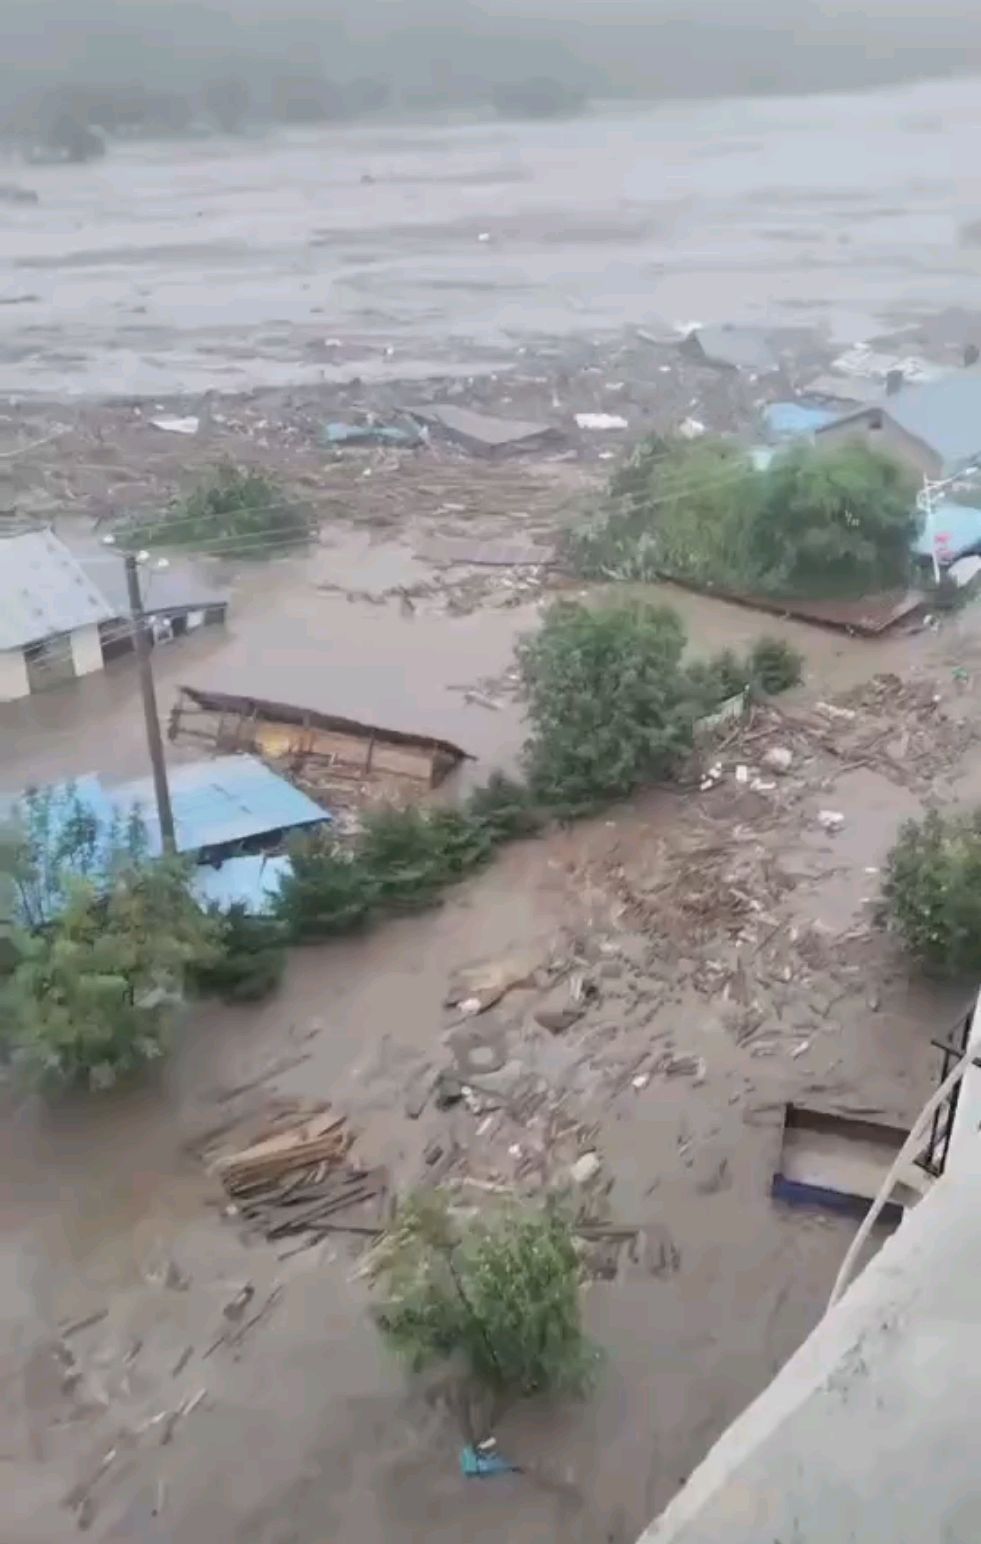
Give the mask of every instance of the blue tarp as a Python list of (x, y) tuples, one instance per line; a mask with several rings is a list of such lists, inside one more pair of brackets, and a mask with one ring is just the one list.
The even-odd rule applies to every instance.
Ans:
[(981, 546), (981, 509), (949, 501), (939, 501), (934, 507), (932, 522), (921, 530), (913, 549), (916, 555), (925, 558), (932, 558), (935, 548), (941, 564), (945, 565)]
[(768, 436), (772, 439), (781, 440), (810, 436), (841, 415), (821, 407), (809, 406), (799, 402), (775, 402), (763, 409), (763, 419)]

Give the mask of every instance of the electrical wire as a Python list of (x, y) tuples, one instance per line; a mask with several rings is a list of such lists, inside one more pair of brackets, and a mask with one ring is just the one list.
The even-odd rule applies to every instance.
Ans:
[[(645, 509), (673, 502), (690, 494), (751, 480), (757, 473), (757, 469), (751, 465), (739, 467), (713, 478), (683, 477), (666, 491), (662, 489), (656, 497), (642, 500)], [(141, 536), (151, 535), (157, 538), (161, 546), (171, 545), (166, 541), (166, 537), (190, 525), (199, 525), (200, 515), (184, 516), (169, 520), (165, 513), (140, 523), (120, 525), (114, 533), (117, 543), (123, 538), (128, 545), (137, 544)], [(280, 513), (288, 506), (288, 501), (284, 499), (274, 503), (249, 509), (249, 515)], [(613, 498), (613, 504), (633, 508), (639, 503), (636, 496), (625, 493)], [(267, 533), (256, 533), (284, 545), (284, 537), (272, 530)], [(245, 539), (244, 534), (241, 538), (233, 536), (215, 539), (217, 544), (234, 542)], [(195, 553), (206, 549), (195, 545)], [(611, 501), (607, 495), (607, 507)]]
[(977, 1052), (975, 1047), (969, 1046), (967, 1051), (937, 1088), (916, 1119), (907, 1138), (890, 1168), (882, 1185), (865, 1216), (843, 1260), (830, 1295), (826, 1312), (830, 1311), (838, 1302), (850, 1283), (858, 1257), (891, 1193), (900, 1173), (912, 1157), (929, 1121), (961, 1080)]

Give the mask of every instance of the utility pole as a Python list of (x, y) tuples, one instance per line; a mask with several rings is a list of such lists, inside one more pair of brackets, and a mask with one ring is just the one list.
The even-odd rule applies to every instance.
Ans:
[(128, 552), (124, 558), (133, 633), (141, 686), (148, 748), (151, 762), (162, 849), (166, 855), (176, 853), (176, 845), (173, 816), (151, 664), (151, 647), (147, 621), (142, 602), (137, 556)]

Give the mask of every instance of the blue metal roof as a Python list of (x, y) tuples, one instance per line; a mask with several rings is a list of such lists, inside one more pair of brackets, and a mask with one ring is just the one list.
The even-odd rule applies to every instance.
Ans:
[[(257, 836), (330, 821), (330, 814), (255, 757), (244, 755), (233, 755), (171, 768), (169, 778), (177, 848), (182, 854), (229, 845)], [(148, 777), (105, 790), (115, 807), (125, 815), (136, 805), (147, 822), (151, 853), (161, 850), (152, 779)]]
[[(247, 755), (232, 755), (168, 769), (178, 852), (193, 854), (205, 849), (219, 848), (264, 835), (329, 822), (332, 816), (258, 759)], [(79, 800), (105, 827), (115, 816), (125, 821), (136, 808), (146, 823), (150, 855), (158, 855), (162, 849), (151, 776), (107, 787), (96, 773), (72, 780)], [(16, 804), (17, 798), (0, 801), (0, 809)], [(60, 784), (59, 791), (72, 785)]]
[(280, 880), (291, 871), (290, 859), (284, 855), (247, 854), (226, 859), (218, 868), (208, 864), (200, 864), (194, 872), (192, 888), (198, 902), (203, 906), (216, 905), (225, 910), (234, 905), (243, 905), (250, 913), (259, 914), (269, 911)]
[(944, 499), (936, 503), (929, 527), (923, 526), (912, 549), (919, 557), (932, 558), (935, 548), (940, 564), (945, 565), (970, 552), (979, 550), (981, 546), (981, 510)]
[(763, 420), (767, 433), (772, 439), (779, 440), (810, 436), (820, 429), (840, 416), (831, 410), (798, 402), (782, 401), (769, 404), (763, 409)]

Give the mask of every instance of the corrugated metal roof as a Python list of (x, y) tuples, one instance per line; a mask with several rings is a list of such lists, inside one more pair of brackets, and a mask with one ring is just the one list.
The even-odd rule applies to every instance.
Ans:
[(0, 545), (0, 650), (18, 649), (56, 634), (109, 620), (113, 613), (108, 603), (61, 541), (51, 531), (38, 531), (4, 539)]
[(269, 911), (280, 879), (291, 872), (290, 858), (284, 855), (246, 854), (227, 859), (217, 868), (209, 864), (199, 865), (195, 871), (192, 886), (196, 898), (203, 906), (218, 905), (223, 911), (234, 905), (243, 905), (250, 913), (261, 914)]
[[(185, 853), (229, 845), (265, 834), (330, 821), (330, 814), (255, 757), (244, 755), (231, 755), (169, 769), (170, 789), (178, 851)], [(138, 805), (149, 829), (151, 852), (161, 851), (152, 780), (148, 777), (104, 790), (113, 805), (124, 813)]]
[[(178, 852), (189, 854), (226, 846), (268, 834), (329, 822), (332, 815), (252, 756), (232, 755), (170, 768), (169, 780)], [(105, 827), (116, 815), (124, 821), (136, 807), (146, 823), (150, 854), (157, 855), (162, 849), (151, 776), (108, 787), (96, 773), (73, 780), (78, 799)], [(0, 799), (0, 812), (17, 802)]]
[[(938, 381), (902, 387), (898, 392), (882, 397), (875, 409), (892, 419), (898, 426), (924, 444), (938, 457), (943, 473), (950, 475), (981, 459), (981, 369), (963, 369)], [(872, 409), (864, 408), (845, 415), (830, 426), (864, 419)]]
[[(211, 582), (205, 565), (178, 558), (168, 558), (168, 568), (162, 570), (151, 564), (140, 574), (144, 608), (148, 615), (190, 609), (202, 610), (229, 603), (229, 591)], [(68, 549), (88, 577), (93, 588), (102, 594), (115, 617), (128, 617), (130, 609), (123, 554), (92, 542), (69, 540)]]

